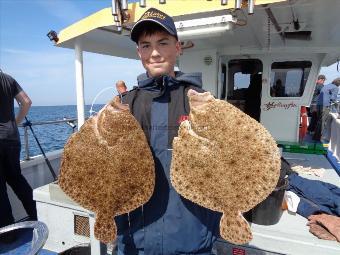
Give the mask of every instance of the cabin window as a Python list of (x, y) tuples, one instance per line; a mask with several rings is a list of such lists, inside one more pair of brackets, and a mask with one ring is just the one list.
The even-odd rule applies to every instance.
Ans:
[(274, 62), (271, 67), (272, 71), (271, 72), (270, 95), (273, 97), (301, 97), (303, 94), (312, 64), (310, 61), (287, 61), (285, 62)]

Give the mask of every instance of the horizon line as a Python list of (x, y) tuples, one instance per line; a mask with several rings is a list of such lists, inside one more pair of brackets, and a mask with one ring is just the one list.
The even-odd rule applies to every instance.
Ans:
[[(60, 104), (56, 105), (31, 105), (31, 109), (33, 107), (43, 107), (58, 106), (77, 106), (77, 104)], [(97, 103), (92, 105), (95, 105), (93, 106), (98, 105), (104, 105), (107, 103)], [(85, 106), (90, 106), (93, 104), (85, 104)], [(15, 108), (19, 108), (18, 106), (14, 106)]]

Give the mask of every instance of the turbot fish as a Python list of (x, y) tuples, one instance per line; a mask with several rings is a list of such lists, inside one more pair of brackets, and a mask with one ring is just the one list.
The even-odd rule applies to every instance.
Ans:
[(128, 106), (119, 103), (118, 97), (112, 100), (95, 116), (88, 119), (78, 132), (71, 136), (64, 148), (59, 179), (59, 185), (68, 196), (85, 208), (96, 213), (95, 232), (95, 237), (105, 243), (113, 241), (116, 237), (116, 226), (114, 222), (114, 216), (129, 212), (137, 208), (149, 200), (154, 190), (155, 176), (154, 163), (150, 149), (142, 129), (134, 117), (130, 114)]
[(189, 89), (188, 93), (190, 108), (189, 119), (181, 123), (177, 137), (173, 140), (173, 155), (171, 169), (171, 182), (180, 195), (204, 207), (223, 213), (220, 224), (220, 234), (226, 240), (235, 244), (241, 244), (248, 243), (252, 238), (251, 230), (247, 221), (243, 218), (242, 213), (251, 209), (266, 198), (273, 190), (277, 184), (280, 172), (280, 154), (275, 141), (270, 134), (261, 124), (238, 109), (225, 101), (215, 99), (209, 92), (201, 93)]

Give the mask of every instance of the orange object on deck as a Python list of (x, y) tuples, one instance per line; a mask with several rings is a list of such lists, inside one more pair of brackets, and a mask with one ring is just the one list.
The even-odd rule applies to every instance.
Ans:
[(301, 106), (300, 115), (300, 121), (299, 136), (299, 140), (302, 141), (306, 134), (307, 133), (308, 119), (306, 106)]

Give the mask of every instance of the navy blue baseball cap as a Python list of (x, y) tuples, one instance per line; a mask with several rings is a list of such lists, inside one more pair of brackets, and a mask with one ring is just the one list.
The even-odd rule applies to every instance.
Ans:
[(146, 27), (149, 22), (155, 23), (159, 25), (165, 29), (169, 34), (175, 36), (178, 41), (177, 31), (173, 20), (170, 16), (163, 12), (155, 8), (149, 8), (134, 25), (132, 28), (130, 36), (133, 41), (137, 43), (138, 43), (139, 32), (142, 27), (146, 25)]

